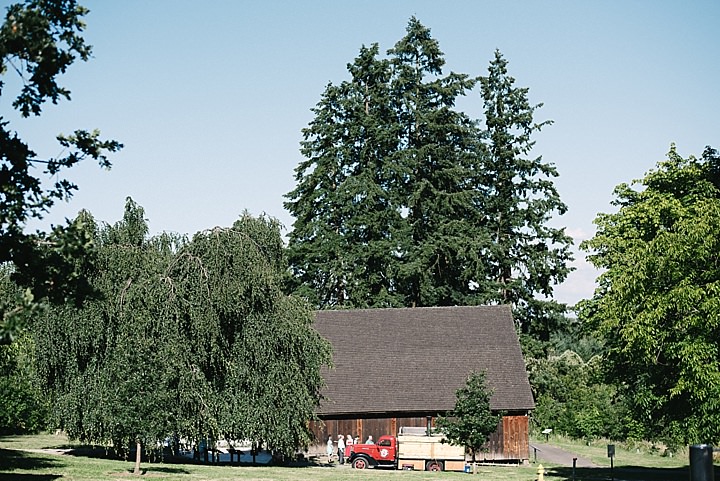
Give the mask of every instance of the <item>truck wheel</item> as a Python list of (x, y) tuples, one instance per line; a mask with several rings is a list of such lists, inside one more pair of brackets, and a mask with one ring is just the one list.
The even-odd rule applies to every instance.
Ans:
[(438, 461), (429, 461), (426, 465), (426, 470), (436, 472), (443, 471), (443, 466), (442, 462)]
[(354, 459), (352, 463), (352, 467), (356, 469), (367, 469), (369, 466), (368, 460), (363, 457), (359, 457), (355, 459)]

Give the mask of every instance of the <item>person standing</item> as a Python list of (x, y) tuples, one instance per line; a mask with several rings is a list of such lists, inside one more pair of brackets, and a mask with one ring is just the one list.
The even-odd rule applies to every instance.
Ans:
[(333, 443), (332, 436), (329, 436), (328, 438), (326, 451), (328, 456), (328, 462), (330, 462), (332, 458), (333, 450)]
[(338, 435), (337, 448), (339, 464), (344, 464), (345, 445), (344, 438), (344, 437), (342, 434)]
[(345, 445), (346, 445), (345, 454), (345, 458), (349, 458), (351, 454), (351, 448), (353, 444), (353, 438), (349, 433), (346, 438)]

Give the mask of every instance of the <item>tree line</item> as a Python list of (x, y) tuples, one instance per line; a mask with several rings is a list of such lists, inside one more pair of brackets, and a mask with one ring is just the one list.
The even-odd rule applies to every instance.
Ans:
[[(700, 157), (681, 158), (673, 145), (667, 159), (633, 184), (622, 184), (615, 189), (617, 212), (597, 216), (597, 234), (583, 245), (592, 263), (604, 270), (594, 297), (577, 305), (578, 320), (567, 318), (565, 306), (552, 300), (553, 287), (569, 274), (571, 238), (548, 222), (567, 210), (552, 182), (559, 172), (533, 152), (533, 136), (551, 121), (536, 122), (528, 88), (517, 87), (503, 55), (496, 50), (485, 77), (443, 72), (444, 56), (429, 29), (411, 17), (404, 36), (383, 57), (377, 44), (362, 48), (348, 68), (349, 80), (327, 85), (304, 133), (294, 189), (286, 195), (286, 207), (295, 218), (285, 246), (277, 220), (243, 214), (233, 226), (196, 233), (192, 238), (167, 234), (150, 236), (142, 207), (128, 198), (123, 219), (112, 225), (99, 223), (87, 212), (48, 233), (25, 233), (28, 219), (42, 217), (55, 201), (71, 196), (76, 186), (62, 179), (46, 190), (34, 166), (56, 180), (62, 170), (88, 157), (109, 168), (107, 155), (122, 146), (84, 130), (59, 141), (71, 153), (61, 159), (39, 159), (5, 121), (0, 121), (0, 263), (1, 354), (3, 431), (35, 430), (47, 421), (81, 440), (110, 443), (127, 451), (133, 443), (149, 446), (169, 436), (250, 439), (288, 453), (310, 441), (305, 422), (313, 416), (322, 384), (319, 368), (331, 362), (330, 346), (312, 330), (312, 309), (462, 305), (508, 303), (515, 309), (536, 401), (535, 424), (575, 436), (666, 439), (676, 444), (719, 441), (717, 400), (720, 396), (718, 285), (720, 155), (708, 146)], [(72, 1), (30, 0), (8, 8), (0, 33), (1, 73), (27, 71), (27, 82), (13, 104), (24, 116), (40, 115), (42, 103), (70, 97), (55, 80), (77, 57), (87, 60), (90, 50), (81, 37), (85, 9)], [(478, 86), (484, 117), (475, 120), (456, 108), (456, 100)], [(39, 393), (49, 391), (52, 404)]]
[[(292, 290), (319, 308), (409, 307), (511, 303), (522, 331), (547, 340), (566, 308), (552, 299), (553, 286), (563, 281), (570, 271), (572, 239), (562, 229), (549, 226), (550, 219), (567, 211), (552, 182), (558, 174), (553, 165), (532, 154), (533, 135), (551, 121), (536, 122), (533, 115), (542, 104), (530, 104), (527, 88), (517, 87), (503, 55), (497, 50), (485, 76), (475, 78), (463, 73), (443, 73), (444, 55), (429, 29), (411, 17), (404, 36), (382, 58), (378, 44), (361, 48), (358, 56), (346, 67), (351, 79), (327, 86), (314, 110), (315, 118), (303, 132), (302, 152), (304, 159), (296, 169), (296, 188), (287, 194), (286, 208), (296, 219), (287, 238)], [(455, 108), (457, 98), (469, 94), (478, 83), (485, 117), (475, 120)]]

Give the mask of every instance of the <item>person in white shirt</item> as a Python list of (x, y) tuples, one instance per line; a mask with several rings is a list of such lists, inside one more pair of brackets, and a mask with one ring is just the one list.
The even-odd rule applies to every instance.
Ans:
[(337, 443), (338, 455), (339, 464), (344, 464), (345, 445), (344, 438), (344, 437), (341, 433), (338, 437)]

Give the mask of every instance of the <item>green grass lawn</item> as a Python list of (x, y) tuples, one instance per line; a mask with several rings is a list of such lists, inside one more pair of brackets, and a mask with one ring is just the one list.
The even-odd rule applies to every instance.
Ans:
[[(126, 461), (74, 455), (58, 455), (33, 450), (56, 448), (81, 448), (76, 444), (69, 442), (65, 437), (46, 434), (34, 436), (0, 437), (0, 481), (12, 480), (27, 481), (105, 481), (136, 478), (132, 474), (134, 463)], [(436, 473), (383, 470), (354, 470), (346, 466), (270, 467), (237, 467), (143, 462), (141, 479), (192, 481), (198, 480), (219, 481), (229, 480), (282, 481), (300, 481), (391, 480), (400, 479), (410, 481), (467, 479), (469, 475), (464, 473)], [(653, 481), (688, 479), (687, 455), (668, 457), (616, 448), (615, 479)], [(560, 439), (550, 439), (551, 443), (592, 460), (601, 467), (592, 469), (576, 469), (576, 481), (593, 481), (610, 479), (609, 462), (605, 445), (591, 445)], [(477, 479), (487, 480), (530, 481), (536, 479), (537, 465), (527, 466), (479, 466)], [(572, 480), (572, 467), (545, 465), (547, 481)]]
[[(549, 443), (589, 459), (599, 466), (610, 466), (610, 460), (607, 455), (607, 446), (609, 442), (615, 444), (614, 465), (639, 466), (661, 468), (677, 468), (689, 465), (689, 451), (685, 448), (671, 454), (652, 449), (650, 443), (638, 443), (636, 447), (627, 448), (620, 444), (605, 440), (601, 440), (588, 443), (558, 436), (550, 438)], [(538, 439), (539, 443), (545, 441)]]

